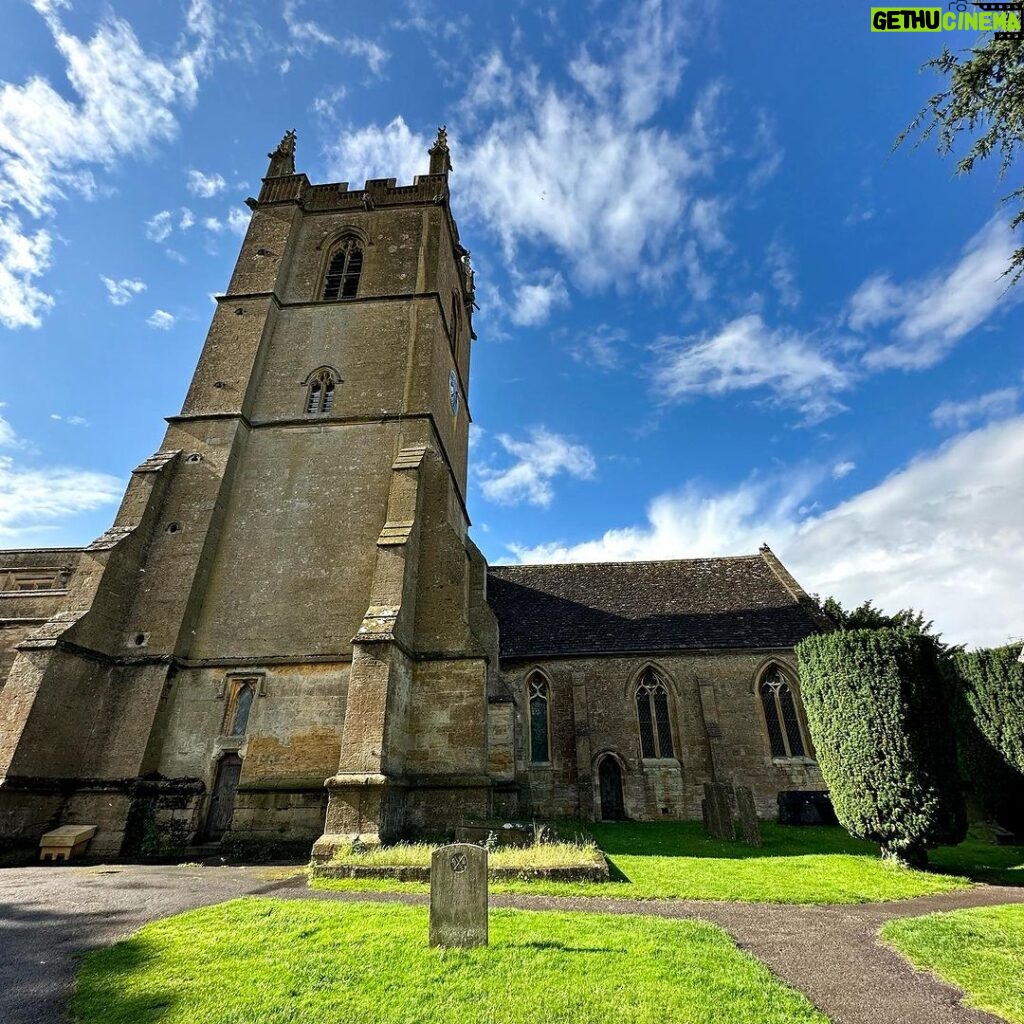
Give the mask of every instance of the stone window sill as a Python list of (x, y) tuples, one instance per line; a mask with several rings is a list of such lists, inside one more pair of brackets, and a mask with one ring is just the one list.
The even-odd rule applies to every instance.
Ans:
[(818, 767), (816, 759), (805, 757), (776, 757), (772, 759), (772, 764), (780, 766), (797, 766)]

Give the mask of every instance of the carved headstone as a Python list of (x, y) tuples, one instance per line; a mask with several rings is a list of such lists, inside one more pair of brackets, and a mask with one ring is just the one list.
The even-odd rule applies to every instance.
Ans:
[(434, 849), (431, 860), (429, 942), (431, 946), (472, 947), (488, 944), (488, 898), (487, 875), (488, 854), (486, 849), (475, 845), (458, 843)]
[(730, 787), (717, 783), (704, 783), (706, 828), (713, 838), (729, 841), (735, 840), (735, 827), (732, 815), (730, 799)]
[(735, 792), (738, 816), (743, 842), (751, 847), (760, 847), (762, 843), (759, 821), (751, 789), (747, 787), (736, 787)]

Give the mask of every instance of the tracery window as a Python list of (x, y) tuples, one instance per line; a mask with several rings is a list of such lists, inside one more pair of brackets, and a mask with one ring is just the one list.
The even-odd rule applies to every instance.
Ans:
[(535, 763), (550, 763), (549, 708), (550, 704), (549, 687), (546, 679), (539, 673), (534, 672), (528, 679), (529, 731), (530, 747), (530, 762)]
[(653, 670), (648, 669), (642, 675), (637, 685), (635, 696), (640, 738), (641, 754), (643, 758), (672, 758), (674, 754), (670, 716), (668, 691), (664, 683)]
[(777, 666), (772, 666), (762, 680), (759, 689), (772, 755), (778, 758), (807, 756), (808, 745), (805, 740), (805, 733), (789, 682)]
[(308, 381), (308, 388), (305, 409), (306, 415), (323, 415), (329, 413), (333, 407), (336, 378), (334, 373), (330, 369), (324, 368), (313, 373)]
[(333, 254), (326, 273), (322, 297), (325, 301), (351, 298), (357, 295), (363, 259), (362, 247), (357, 239), (349, 237), (343, 240)]

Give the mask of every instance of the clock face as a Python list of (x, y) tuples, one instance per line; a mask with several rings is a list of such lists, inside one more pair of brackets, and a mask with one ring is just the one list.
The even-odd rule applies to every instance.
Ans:
[(459, 397), (458, 382), (455, 371), (451, 370), (449, 377), (449, 395), (451, 408), (453, 415), (457, 415), (459, 406)]

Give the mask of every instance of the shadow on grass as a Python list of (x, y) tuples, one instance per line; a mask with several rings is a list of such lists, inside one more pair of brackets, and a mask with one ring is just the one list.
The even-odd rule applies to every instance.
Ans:
[[(851, 837), (841, 826), (782, 826), (769, 822), (762, 822), (763, 847), (750, 847), (737, 840), (731, 843), (707, 837), (701, 822), (658, 822), (654, 823), (602, 823), (591, 826), (592, 833), (602, 850), (610, 859), (619, 856), (687, 857), (736, 860), (835, 854), (865, 856), (878, 855), (877, 845)], [(620, 869), (613, 864), (613, 872)]]
[(541, 950), (551, 950), (568, 953), (591, 954), (617, 954), (626, 955), (627, 950), (608, 947), (580, 947), (567, 945), (556, 941), (539, 941), (515, 942), (507, 944), (513, 948), (525, 948)]
[(102, 1020), (106, 1024), (156, 1024), (175, 1006), (176, 994), (170, 986), (163, 986), (156, 990), (140, 993), (130, 991), (134, 976), (160, 957), (151, 940), (141, 937), (132, 937), (104, 950), (95, 951), (83, 957), (76, 988), (70, 1006), (75, 1019)]
[(974, 881), (999, 886), (1015, 886), (1024, 887), (1024, 846), (998, 845), (971, 838), (954, 847), (941, 847), (929, 852), (929, 870), (943, 873), (961, 875)]

